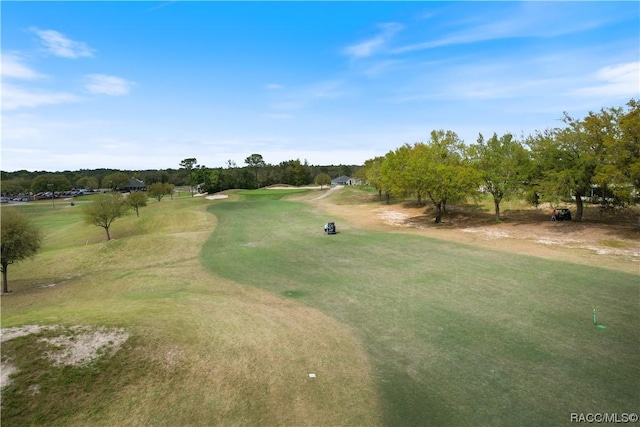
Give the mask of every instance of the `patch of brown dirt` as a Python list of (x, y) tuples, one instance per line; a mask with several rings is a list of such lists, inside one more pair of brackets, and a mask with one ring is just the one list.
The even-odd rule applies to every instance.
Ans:
[[(551, 222), (548, 208), (528, 209), (507, 211), (502, 213), (500, 222), (495, 221), (493, 215), (472, 205), (457, 206), (450, 208), (440, 224), (435, 224), (432, 208), (412, 204), (382, 204), (374, 202), (362, 204), (342, 205), (332, 204), (330, 198), (315, 202), (331, 215), (361, 227), (394, 232), (419, 234), (435, 238), (463, 243), (497, 250), (625, 271), (640, 275), (640, 232), (636, 231), (635, 213), (613, 215), (609, 214), (601, 215), (596, 208), (586, 208), (582, 222)], [(338, 225), (344, 230), (345, 225)]]
[[(41, 338), (40, 341), (53, 344), (55, 349), (47, 353), (47, 357), (52, 360), (54, 365), (83, 365), (103, 355), (115, 353), (128, 338), (129, 334), (122, 329), (101, 327), (95, 328), (87, 326), (72, 326), (67, 329), (61, 326), (50, 326), (26, 325), (22, 327), (0, 329), (0, 343), (19, 337), (32, 334), (36, 334), (42, 331), (58, 331), (60, 335), (50, 338)], [(0, 369), (2, 374), (0, 378), (0, 389), (11, 383), (11, 375), (17, 371), (10, 361), (2, 358)]]

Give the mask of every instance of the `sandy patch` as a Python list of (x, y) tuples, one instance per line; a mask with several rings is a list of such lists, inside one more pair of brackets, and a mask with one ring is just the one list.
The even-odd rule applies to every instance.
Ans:
[(43, 330), (56, 329), (52, 326), (26, 325), (22, 327), (4, 328), (0, 330), (0, 342), (4, 342), (18, 337), (25, 336), (30, 334), (37, 333)]
[[(15, 338), (45, 331), (60, 331), (57, 337), (42, 338), (38, 341), (53, 345), (54, 349), (47, 352), (46, 357), (50, 359), (55, 366), (68, 365), (85, 365), (96, 359), (105, 355), (111, 355), (117, 352), (130, 335), (122, 328), (115, 328), (80, 326), (74, 326), (67, 328), (60, 326), (49, 326), (27, 325), (22, 327), (6, 328), (0, 331), (1, 341), (5, 342)], [(1, 376), (0, 381), (0, 389), (11, 383), (10, 375), (18, 371), (10, 360), (3, 358), (0, 367)]]
[(212, 195), (208, 195), (204, 197), (208, 200), (215, 200), (228, 198), (228, 195), (224, 194), (214, 194)]
[(74, 326), (68, 329), (73, 333), (70, 335), (62, 335), (52, 338), (43, 338), (39, 341), (54, 345), (57, 349), (46, 353), (47, 357), (52, 360), (56, 366), (67, 365), (84, 365), (106, 354), (110, 355), (116, 352), (128, 338), (129, 334), (122, 329), (110, 329), (102, 327), (96, 329), (84, 326)]

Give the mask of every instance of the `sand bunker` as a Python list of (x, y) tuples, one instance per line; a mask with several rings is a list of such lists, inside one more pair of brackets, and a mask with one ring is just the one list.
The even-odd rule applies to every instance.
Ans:
[(204, 197), (208, 200), (215, 200), (228, 198), (228, 195), (224, 194), (214, 194), (212, 195), (208, 195)]

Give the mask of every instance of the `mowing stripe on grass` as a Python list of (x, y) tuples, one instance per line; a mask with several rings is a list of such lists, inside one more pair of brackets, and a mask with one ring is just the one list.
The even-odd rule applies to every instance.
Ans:
[[(304, 203), (280, 200), (282, 194), (242, 192), (244, 198), (213, 205), (208, 209), (218, 217), (218, 226), (203, 248), (201, 262), (215, 273), (236, 282), (264, 289), (319, 309), (350, 327), (363, 342), (374, 364), (376, 380), (383, 398), (386, 425), (554, 425), (566, 423), (571, 412), (634, 412), (640, 399), (640, 346), (639, 281), (635, 275), (479, 249), (423, 237), (374, 232), (338, 222), (338, 235), (326, 237), (321, 230), (327, 216)], [(593, 305), (598, 308), (608, 329), (595, 328), (590, 318)]]

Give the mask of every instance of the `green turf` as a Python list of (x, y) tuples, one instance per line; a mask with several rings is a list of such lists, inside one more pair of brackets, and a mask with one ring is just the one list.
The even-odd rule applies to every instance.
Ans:
[[(208, 269), (235, 282), (263, 289), (319, 309), (348, 326), (363, 342), (374, 365), (375, 377), (382, 396), (386, 425), (551, 425), (568, 424), (572, 412), (637, 412), (640, 399), (640, 345), (639, 276), (612, 271), (492, 251), (421, 237), (369, 231), (337, 220), (338, 235), (325, 236), (321, 228), (328, 218), (308, 204), (279, 200), (286, 193), (242, 192), (242, 198), (210, 206), (209, 211), (218, 217), (218, 226), (203, 248), (202, 259)], [(595, 328), (591, 315), (595, 306), (606, 329)]]
[[(114, 222), (110, 243), (101, 228), (82, 223), (81, 204), (40, 202), (4, 208), (24, 210), (46, 232), (42, 250), (35, 258), (9, 266), (9, 296), (2, 297), (2, 327), (26, 324), (78, 324), (124, 326), (133, 336), (116, 356), (85, 368), (52, 368), (39, 356), (43, 349), (27, 337), (3, 344), (3, 353), (20, 358), (16, 386), (3, 393), (2, 424), (13, 425), (374, 425), (377, 419), (388, 425), (568, 425), (571, 412), (638, 412), (640, 364), (639, 276), (501, 253), (415, 236), (372, 232), (323, 214), (311, 204), (285, 200), (284, 195), (299, 196), (296, 190), (236, 191), (229, 199), (211, 202), (189, 196), (149, 203), (138, 218), (133, 214)], [(365, 348), (374, 370), (348, 346), (352, 339), (313, 310), (301, 310), (300, 304), (319, 309), (356, 335)], [(370, 372), (375, 379), (385, 416), (379, 419), (375, 394), (358, 394)], [(339, 234), (325, 237), (321, 228), (328, 219), (336, 219)], [(305, 381), (309, 366), (319, 375), (316, 382)], [(331, 196), (350, 204), (346, 189)], [(166, 355), (180, 354), (179, 363), (167, 365)], [(601, 330), (591, 320), (594, 306), (597, 310)], [(215, 227), (199, 259), (200, 244)], [(204, 213), (206, 204), (217, 219)], [(29, 387), (38, 384), (40, 395)], [(362, 378), (347, 377), (360, 371)]]
[[(17, 367), (12, 384), (2, 390), (1, 425), (47, 425), (82, 426), (147, 425), (151, 426), (276, 425), (378, 425), (381, 418), (370, 366), (363, 367), (364, 351), (352, 334), (337, 322), (317, 311), (259, 289), (239, 286), (201, 268), (200, 248), (216, 225), (216, 218), (204, 210), (211, 202), (203, 198), (181, 197), (148, 204), (138, 219), (134, 214), (116, 220), (112, 227), (113, 240), (106, 242), (103, 229), (83, 223), (78, 208), (38, 203), (0, 208), (23, 210), (45, 233), (42, 250), (33, 258), (9, 266), (9, 295), (0, 296), (2, 328), (26, 325), (76, 325), (122, 327), (131, 335), (127, 343), (112, 357), (104, 357), (86, 366), (55, 367), (45, 355), (47, 348), (37, 333), (2, 343), (2, 359)], [(308, 373), (327, 365), (332, 369), (313, 381)], [(307, 331), (313, 327), (315, 340), (308, 340)]]

